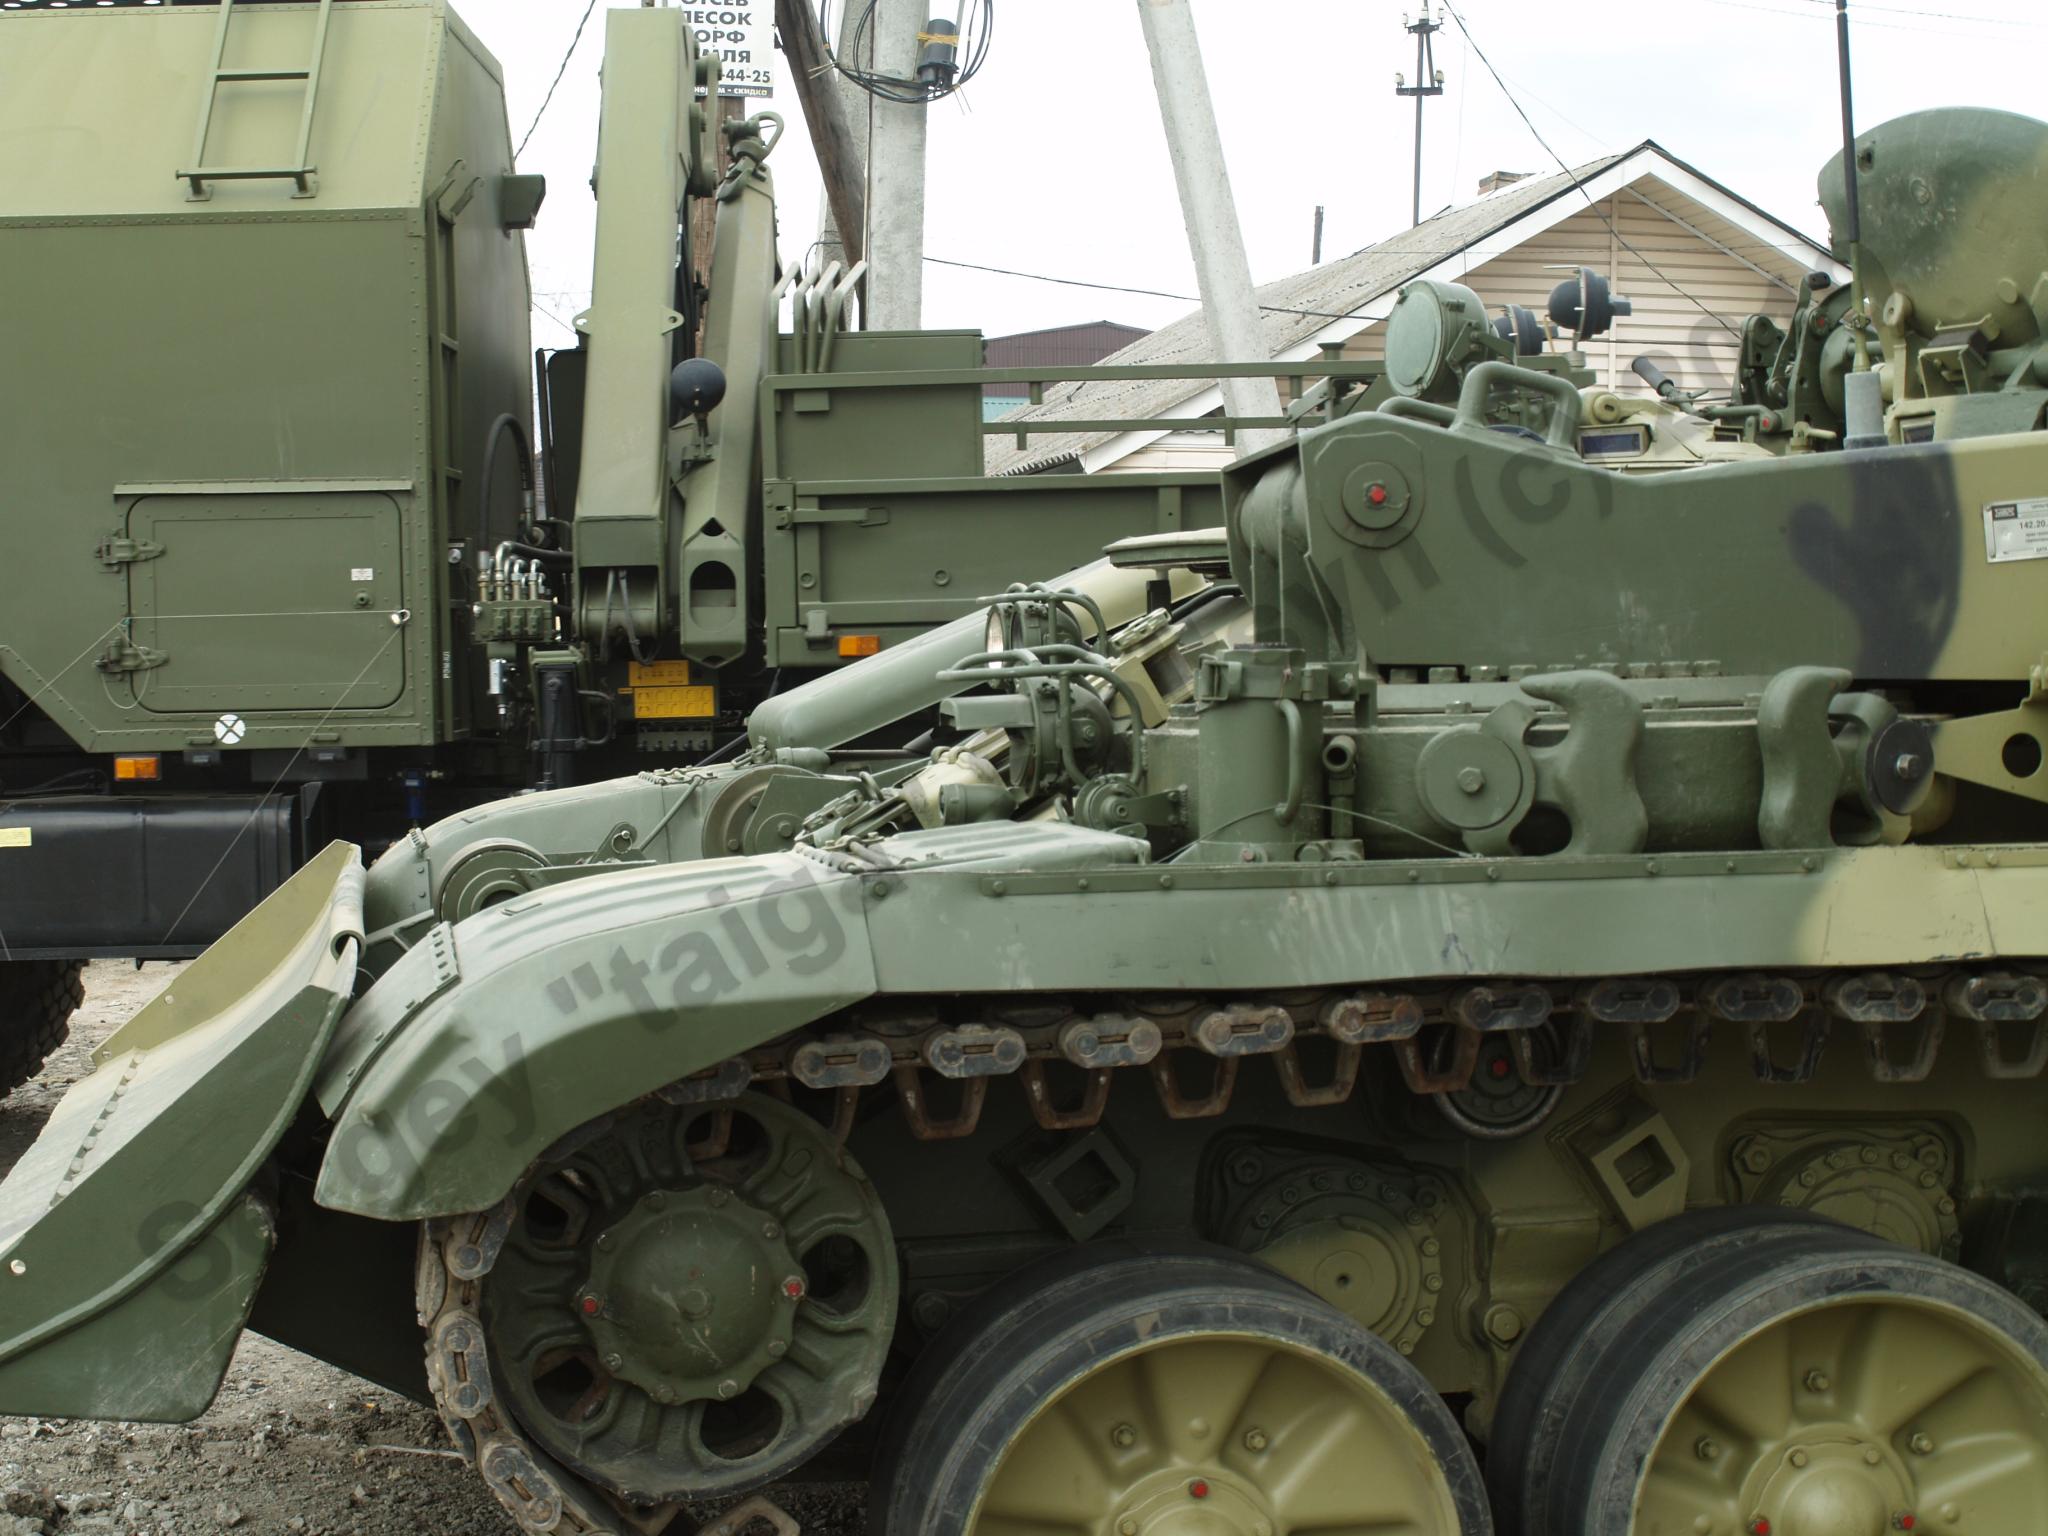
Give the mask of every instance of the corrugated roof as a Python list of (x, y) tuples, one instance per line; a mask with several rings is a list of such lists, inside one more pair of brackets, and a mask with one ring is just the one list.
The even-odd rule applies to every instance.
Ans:
[[(1281, 357), (1324, 329), (1446, 259), (1474, 245), (1547, 202), (1644, 148), (1662, 150), (1648, 140), (1627, 151), (1591, 161), (1572, 171), (1510, 184), (1465, 205), (1451, 208), (1373, 246), (1256, 289), (1268, 357)], [(1072, 418), (1142, 418), (1159, 417), (1208, 387), (1201, 380), (1157, 379), (1049, 384), (1043, 404), (1006, 412), (1003, 421)], [(1196, 363), (1214, 360), (1205, 317), (1199, 309), (1103, 359), (1104, 366)], [(987, 463), (990, 474), (1023, 474), (1074, 462), (1081, 454), (1117, 434), (1069, 432), (1032, 435), (1026, 448), (1018, 449), (1013, 438), (990, 437)]]

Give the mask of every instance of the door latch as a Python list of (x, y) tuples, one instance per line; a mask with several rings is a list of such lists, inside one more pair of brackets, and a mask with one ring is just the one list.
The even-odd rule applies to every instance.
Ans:
[(106, 569), (116, 570), (123, 565), (157, 558), (164, 553), (164, 546), (156, 542), (137, 539), (115, 532), (103, 538), (96, 547), (96, 556)]

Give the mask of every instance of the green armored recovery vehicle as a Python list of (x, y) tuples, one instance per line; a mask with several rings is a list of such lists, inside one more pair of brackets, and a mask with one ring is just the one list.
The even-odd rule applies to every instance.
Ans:
[[(612, 13), (599, 151), (593, 299), (577, 346), (532, 358), (524, 233), (542, 213), (542, 179), (514, 169), (499, 64), (441, 0), (188, 0), (79, 6), (24, 0), (0, 9), (0, 289), (10, 296), (0, 377), (0, 694), (0, 1081), (19, 1081), (63, 1032), (83, 956), (191, 956), (341, 833), (375, 850), (417, 825), (513, 791), (692, 761), (738, 738), (747, 712), (769, 693), (974, 612), (984, 592), (1083, 563), (1114, 538), (1217, 522), (1215, 474), (1000, 479), (984, 476), (983, 379), (1057, 380), (1077, 370), (984, 371), (978, 334), (849, 332), (850, 274), (780, 268), (768, 155), (782, 128), (772, 113), (732, 125), (724, 175), (696, 89), (716, 82), (675, 8)], [(715, 249), (690, 249), (690, 207), (716, 202)], [(1279, 367), (1360, 379), (1372, 368)]]
[[(111, 1040), (0, 1190), (0, 1410), (177, 1421), (203, 1411), (245, 1326), (429, 1400), (522, 1531), (666, 1531), (684, 1508), (806, 1472), (870, 1476), (870, 1520), (886, 1536), (1386, 1531), (1536, 1536), (2031, 1531), (2048, 1527), (2048, 1159), (2039, 1132), (2048, 1049), (2048, 854), (2041, 638), (2027, 629), (2048, 595), (2048, 233), (2031, 190), (2048, 125), (1974, 108), (1900, 118), (1852, 146), (1863, 219), (1851, 301), (1812, 291), (1793, 326), (1853, 333), (1831, 360), (1777, 346), (1751, 389), (1839, 399), (1842, 443), (1624, 476), (1580, 456), (1588, 400), (1565, 378), (1488, 357), (1461, 370), (1453, 403), (1415, 395), (1311, 425), (1223, 476), (1222, 525), (1118, 541), (1107, 570), (1142, 582), (1136, 618), (1103, 569), (1004, 591), (963, 653), (856, 690), (842, 673), (757, 708), (738, 761), (564, 790), (466, 814), (397, 844), (366, 874), (353, 846), (329, 846)], [(939, 700), (928, 752), (833, 750)], [(1820, 182), (1839, 232), (1843, 165)]]

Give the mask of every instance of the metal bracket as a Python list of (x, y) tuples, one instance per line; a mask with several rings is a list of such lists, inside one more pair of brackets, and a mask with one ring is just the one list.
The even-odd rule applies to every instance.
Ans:
[(132, 673), (149, 670), (164, 664), (170, 659), (166, 652), (139, 645), (123, 636), (114, 640), (95, 663), (96, 669), (109, 674)]
[(121, 565), (156, 559), (165, 553), (165, 547), (160, 543), (137, 539), (115, 532), (101, 539), (95, 549), (96, 558), (109, 570), (117, 570)]

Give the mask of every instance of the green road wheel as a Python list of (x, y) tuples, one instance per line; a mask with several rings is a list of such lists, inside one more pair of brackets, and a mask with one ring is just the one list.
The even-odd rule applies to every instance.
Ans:
[[(505, 1413), (478, 1436), (509, 1435), (522, 1455), (589, 1484), (576, 1498), (645, 1508), (746, 1492), (794, 1469), (872, 1404), (895, 1320), (898, 1281), (894, 1246), (879, 1198), (859, 1168), (817, 1123), (782, 1102), (752, 1093), (720, 1106), (671, 1105), (656, 1098), (586, 1130), (537, 1167), (504, 1207), (495, 1254), (473, 1288), (480, 1339), (494, 1408)], [(456, 1418), (475, 1420), (470, 1404), (453, 1403)]]
[(932, 1536), (1285, 1536), (1289, 1532), (1367, 1531), (1422, 1536), (1491, 1532), (1476, 1464), (1450, 1412), (1416, 1369), (1381, 1340), (1283, 1277), (1234, 1254), (1109, 1252), (1096, 1261), (1054, 1265), (1021, 1293), (1014, 1283), (987, 1298), (965, 1331), (937, 1342), (889, 1441), (870, 1506), (875, 1530)]
[(1877, 1536), (1897, 1530), (1993, 1533), (2048, 1530), (2048, 1325), (2009, 1293), (1951, 1264), (1915, 1252), (1817, 1233), (1714, 1259), (1671, 1285), (1621, 1333), (1588, 1342), (1597, 1363), (1560, 1434), (1547, 1511), (1550, 1530), (1605, 1536)]

